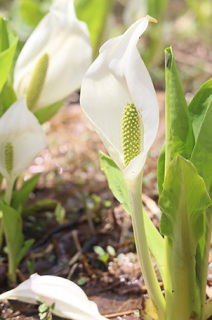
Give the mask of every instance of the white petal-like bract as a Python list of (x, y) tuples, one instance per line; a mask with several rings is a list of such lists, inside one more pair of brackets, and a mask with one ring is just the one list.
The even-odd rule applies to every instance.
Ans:
[[(101, 47), (99, 55), (87, 71), (83, 80), (81, 91), (81, 105), (83, 110), (105, 145), (110, 155), (118, 166), (123, 172), (125, 180), (133, 180), (142, 171), (146, 158), (148, 152), (155, 138), (158, 128), (159, 116), (158, 105), (155, 91), (149, 74), (140, 56), (137, 46), (140, 37), (147, 28), (149, 20), (153, 20), (153, 18), (147, 16), (135, 22), (123, 35), (109, 40)], [(132, 160), (126, 168), (124, 165), (121, 127), (122, 119), (122, 115), (124, 108), (127, 104), (134, 104), (143, 124), (144, 131), (143, 144), (144, 147), (141, 153)]]
[(52, 313), (61, 317), (74, 320), (106, 320), (99, 312), (97, 307), (95, 303), (89, 300), (83, 290), (73, 282), (69, 280), (60, 277), (47, 275), (43, 276), (39, 276), (38, 274), (33, 274), (30, 278), (22, 283), (14, 289), (11, 290), (0, 295), (0, 300), (10, 299), (13, 300), (17, 300), (34, 304), (40, 302), (50, 306), (54, 303), (55, 305)]

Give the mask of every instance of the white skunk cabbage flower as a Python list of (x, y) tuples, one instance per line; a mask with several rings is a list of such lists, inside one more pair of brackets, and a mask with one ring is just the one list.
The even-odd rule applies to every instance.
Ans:
[(13, 183), (16, 179), (30, 163), (33, 159), (42, 149), (46, 147), (46, 136), (42, 128), (37, 119), (32, 112), (28, 110), (25, 99), (22, 99), (15, 102), (3, 115), (0, 119), (0, 173), (6, 178), (7, 182)]
[(81, 90), (81, 105), (84, 112), (104, 143), (110, 155), (122, 172), (129, 189), (135, 179), (140, 177), (146, 160), (147, 154), (155, 138), (157, 132), (159, 120), (159, 113), (156, 95), (150, 76), (140, 56), (137, 46), (140, 37), (146, 29), (149, 21), (157, 22), (152, 18), (147, 16), (135, 22), (123, 35), (108, 41), (101, 47), (99, 55), (87, 71), (83, 80)]
[(83, 290), (73, 282), (69, 280), (60, 277), (47, 275), (45, 276), (40, 276), (37, 274), (32, 274), (30, 278), (19, 285), (15, 288), (0, 295), (0, 300), (6, 300), (4, 299), (13, 300), (17, 300), (33, 304), (40, 302), (50, 306), (54, 303), (55, 305), (52, 313), (63, 318), (71, 319), (76, 320), (107, 320), (102, 316), (101, 316), (95, 303), (89, 300)]
[(23, 48), (16, 62), (14, 73), (14, 89), (18, 98), (19, 99), (27, 95), (27, 104), (30, 110), (35, 111), (41, 108), (46, 107), (65, 98), (74, 91), (80, 88), (82, 79), (92, 60), (92, 51), (88, 29), (85, 23), (77, 19), (74, 7), (73, 0), (61, 0), (55, 2), (51, 8), (49, 13), (45, 16), (30, 36)]

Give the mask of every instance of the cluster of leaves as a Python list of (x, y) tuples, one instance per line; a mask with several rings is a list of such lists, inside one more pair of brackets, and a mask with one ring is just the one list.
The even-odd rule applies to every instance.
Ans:
[[(212, 79), (208, 80), (198, 91), (188, 106), (185, 99), (178, 75), (172, 49), (168, 48), (165, 52), (166, 58), (166, 142), (161, 151), (158, 166), (158, 188), (160, 197), (159, 202), (162, 212), (162, 217), (160, 225), (160, 231), (165, 237), (165, 241), (154, 227), (144, 211), (144, 220), (148, 246), (156, 261), (165, 286), (166, 293), (167, 314), (172, 318), (174, 313), (179, 318), (179, 303), (183, 305), (184, 313), (186, 308), (189, 315), (194, 311), (203, 319), (207, 319), (210, 315), (210, 304), (205, 305), (205, 290), (207, 278), (207, 271), (211, 232), (212, 218), (211, 204), (212, 190), (212, 138), (211, 133), (212, 111)], [(110, 188), (115, 196), (123, 205), (126, 211), (130, 213), (130, 203), (126, 185), (121, 172), (111, 158), (101, 152), (100, 157), (101, 167), (107, 177)], [(171, 296), (168, 292), (172, 292)]]

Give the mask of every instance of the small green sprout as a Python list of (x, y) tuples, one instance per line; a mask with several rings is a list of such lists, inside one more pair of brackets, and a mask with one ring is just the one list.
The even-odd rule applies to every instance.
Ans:
[(49, 306), (44, 303), (43, 303), (41, 304), (40, 304), (38, 308), (39, 314), (39, 319), (42, 320), (52, 320), (52, 311), (54, 310), (55, 304), (54, 302), (51, 306)]

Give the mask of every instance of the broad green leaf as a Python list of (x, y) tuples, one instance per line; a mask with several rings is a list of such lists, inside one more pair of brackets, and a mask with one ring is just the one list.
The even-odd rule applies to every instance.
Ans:
[(59, 110), (63, 105), (65, 100), (66, 99), (64, 99), (44, 108), (42, 108), (35, 112), (35, 116), (36, 116), (40, 124), (42, 124), (47, 121), (51, 119)]
[[(195, 95), (190, 104), (189, 109), (195, 140), (195, 145), (191, 156), (191, 160), (200, 175), (205, 180), (206, 187), (212, 197), (212, 133), (211, 129), (212, 117), (212, 78), (201, 87)], [(204, 233), (199, 241), (198, 248), (196, 255), (197, 267), (197, 276), (199, 280), (201, 299), (201, 305), (203, 305), (205, 300), (205, 289), (207, 280), (208, 260), (211, 238), (212, 212), (211, 208), (208, 208), (204, 215)]]
[(88, 25), (88, 28), (90, 33), (92, 46), (93, 48), (94, 58), (97, 56), (100, 45), (103, 43), (103, 37), (106, 24), (108, 16), (112, 8), (114, 1), (114, 0), (76, 0), (74, 1), (76, 13), (78, 18), (83, 21)]
[[(166, 251), (167, 255), (166, 259), (168, 266), (166, 272), (170, 272), (170, 281), (168, 291), (170, 287), (172, 294), (167, 293), (168, 316), (171, 318), (177, 311), (178, 319), (188, 319), (194, 309), (199, 314), (200, 302), (199, 289), (196, 283), (196, 253), (198, 242), (204, 231), (203, 228), (204, 210), (208, 208), (211, 204), (211, 200), (208, 193), (203, 179), (198, 175), (197, 171), (191, 162), (180, 156), (176, 156), (169, 166), (164, 183), (163, 190), (159, 202), (159, 204), (163, 213), (160, 227), (161, 233), (168, 237), (169, 242), (167, 243), (168, 247)], [(179, 304), (181, 307), (179, 312)]]
[(24, 182), (21, 188), (17, 191), (13, 193), (12, 202), (12, 207), (17, 210), (21, 210), (26, 203), (29, 198), (30, 193), (33, 192), (34, 189), (38, 182), (40, 175), (41, 174), (37, 174), (30, 179)]
[(8, 276), (11, 281), (15, 283), (16, 279), (15, 271), (17, 267), (20, 260), (19, 254), (24, 244), (24, 238), (22, 232), (22, 220), (21, 216), (18, 212), (2, 201), (0, 201), (0, 209), (2, 210), (3, 214), (4, 230), (6, 238), (7, 250), (8, 248), (9, 267)]
[(2, 114), (7, 111), (7, 110), (17, 99), (17, 98), (12, 85), (9, 80), (4, 86), (2, 92), (0, 94), (0, 103), (2, 107)]
[(192, 127), (186, 102), (178, 75), (176, 66), (172, 50), (172, 48), (165, 49), (166, 63), (165, 67), (166, 89), (166, 143), (166, 171), (167, 171), (169, 164), (176, 155), (180, 155), (187, 159), (191, 159), (190, 158), (194, 144), (194, 140)]
[(159, 196), (161, 195), (163, 188), (164, 179), (165, 173), (165, 142), (161, 149), (158, 161), (157, 172), (157, 176), (158, 188)]
[(189, 106), (189, 111), (191, 119), (195, 140), (195, 145), (193, 151), (191, 155), (191, 161), (195, 166), (198, 172), (203, 178), (205, 182), (207, 189), (210, 190), (212, 181), (212, 132), (211, 128), (212, 122), (212, 78), (201, 87), (192, 100)]
[[(116, 198), (123, 206), (126, 211), (130, 214), (130, 206), (128, 193), (125, 181), (121, 172), (112, 159), (108, 156), (101, 152), (100, 157), (101, 168), (104, 172), (107, 178), (109, 186), (111, 190)], [(148, 245), (151, 252), (154, 257), (159, 269), (162, 279), (164, 275), (164, 243), (163, 239), (151, 221), (147, 213), (144, 211), (144, 219), (145, 227), (147, 238)]]
[(9, 76), (10, 69), (11, 69), (14, 56), (18, 40), (17, 36), (15, 35), (4, 18), (0, 18), (0, 93)]
[(187, 243), (188, 239), (190, 244), (196, 250), (197, 243), (203, 233), (203, 211), (211, 205), (211, 200), (208, 193), (203, 179), (198, 174), (196, 169), (192, 163), (180, 156), (176, 156), (170, 165), (165, 179), (163, 191), (159, 200), (159, 204), (163, 212), (160, 227), (162, 234), (167, 236), (172, 244), (173, 246), (176, 241), (179, 244), (189, 245)]

